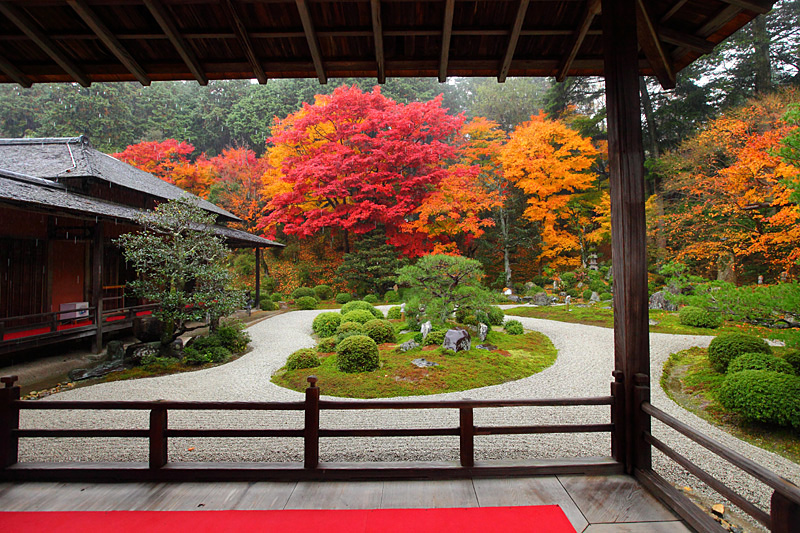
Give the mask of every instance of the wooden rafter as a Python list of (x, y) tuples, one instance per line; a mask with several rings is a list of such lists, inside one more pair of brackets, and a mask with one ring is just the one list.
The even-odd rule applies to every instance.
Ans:
[(19, 69), (11, 62), (7, 60), (4, 56), (0, 55), (0, 71), (1, 71), (14, 81), (23, 87), (28, 88), (32, 86), (32, 81)]
[(38, 24), (25, 12), (17, 6), (5, 1), (0, 1), (0, 11), (21, 30), (70, 76), (76, 81), (84, 87), (88, 87), (91, 83), (89, 79), (82, 71), (44, 32)]
[(517, 10), (504, 56), (498, 75), (498, 83), (504, 83), (508, 75), (513, 58), (523, 26), (529, 3), (529, 0), (521, 0)]
[(202, 85), (208, 85), (208, 78), (201, 67), (199, 62), (196, 56), (186, 41), (180, 33), (172, 17), (160, 0), (143, 0), (145, 5), (152, 15), (167, 37), (171, 42), (194, 77)]
[(772, 2), (769, 2), (761, 0), (721, 0), (725, 3), (760, 14), (767, 14), (772, 8)]
[(697, 36), (705, 38), (711, 35), (721, 28), (736, 16), (741, 10), (739, 6), (729, 5), (723, 9), (713, 18), (701, 27), (696, 33)]
[(639, 43), (645, 54), (655, 74), (664, 89), (670, 89), (675, 87), (675, 73), (672, 61), (663, 46), (652, 19), (649, 14), (643, 0), (636, 0), (637, 24), (637, 30)]
[(136, 60), (120, 42), (89, 6), (84, 0), (67, 0), (67, 2), (72, 8), (106, 46), (111, 52), (131, 73), (142, 85), (150, 85), (151, 80), (145, 71)]
[(664, 27), (659, 27), (658, 33), (662, 41), (671, 44), (682, 47), (705, 54), (711, 53), (715, 45), (705, 39)]
[(327, 84), (327, 76), (325, 72), (318, 40), (307, 4), (307, 0), (296, 0), (296, 3), (310, 51), (315, 70), (317, 74), (320, 84)]
[(232, 0), (224, 0), (224, 4), (237, 38), (250, 64), (254, 74), (259, 83), (263, 84), (267, 83), (267, 77), (253, 47), (252, 42), (246, 27), (237, 12)]
[(386, 80), (385, 67), (385, 60), (383, 44), (383, 32), (381, 18), (380, 0), (371, 0), (371, 6), (372, 28), (374, 40), (375, 52), (377, 67), (377, 78), (379, 84), (384, 84)]
[(454, 11), (455, 0), (446, 0), (442, 36), (442, 40), (438, 80), (442, 83), (446, 81), (448, 68), (450, 45), (452, 34), (452, 30)]
[(560, 82), (564, 81), (570, 68), (571, 67), (595, 17), (600, 12), (601, 6), (600, 0), (589, 0), (586, 9), (578, 27), (573, 36), (572, 43), (568, 53), (563, 59), (557, 73), (556, 79)]
[(689, 0), (680, 0), (674, 4), (673, 7), (668, 10), (660, 19), (660, 23), (665, 23), (675, 15)]

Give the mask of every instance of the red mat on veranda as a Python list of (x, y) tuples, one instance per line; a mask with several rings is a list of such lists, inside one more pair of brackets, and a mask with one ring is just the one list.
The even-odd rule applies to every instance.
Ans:
[(4, 531), (27, 532), (89, 533), (93, 532), (126, 533), (212, 533), (227, 532), (348, 533), (447, 533), (533, 532), (540, 533), (575, 533), (574, 529), (558, 505), (539, 506), (425, 509), (337, 510), (203, 511), (140, 511), (0, 512), (0, 522)]

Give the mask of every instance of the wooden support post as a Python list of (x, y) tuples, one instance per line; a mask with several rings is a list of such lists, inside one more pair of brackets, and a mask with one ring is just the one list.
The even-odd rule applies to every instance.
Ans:
[(646, 402), (650, 403), (650, 384), (649, 376), (642, 374), (636, 374), (634, 377), (634, 399), (635, 403), (634, 416), (634, 444), (633, 459), (635, 463), (635, 468), (641, 470), (650, 470), (652, 467), (652, 458), (651, 447), (645, 440), (645, 434), (650, 434), (651, 430), (651, 418), (641, 408), (642, 403)]
[(4, 387), (0, 389), (0, 459), (2, 468), (6, 468), (15, 464), (18, 462), (18, 438), (15, 432), (19, 427), (19, 409), (14, 404), (20, 397), (20, 388), (16, 383), (19, 376), (13, 375), (11, 376), (5, 376), (0, 379)]
[(614, 426), (611, 436), (611, 456), (620, 463), (625, 464), (626, 460), (625, 435), (625, 430), (623, 422), (625, 417), (625, 402), (624, 375), (620, 370), (616, 370), (611, 373), (615, 380), (611, 384), (611, 394), (614, 399), (611, 409), (611, 422)]
[(255, 308), (260, 310), (260, 303), (261, 281), (260, 277), (261, 263), (261, 248), (257, 247), (255, 249)]
[(166, 408), (155, 408), (150, 411), (149, 446), (149, 467), (152, 469), (159, 469), (166, 465), (168, 461), (168, 439), (166, 435), (166, 431), (168, 426), (168, 417)]
[(619, 421), (625, 432), (625, 471), (632, 474), (638, 461), (634, 442), (639, 406), (634, 400), (634, 375), (639, 374), (649, 377), (649, 341), (644, 174), (640, 108), (637, 31), (636, 26), (636, 0), (602, 0), (602, 28), (607, 110), (610, 183), (612, 214), (612, 248), (614, 277), (615, 369), (623, 373), (625, 394), (625, 417)]
[(104, 252), (103, 246), (104, 232), (103, 221), (98, 221), (93, 231), (92, 254), (91, 306), (95, 308), (95, 318), (96, 332), (93, 343), (93, 353), (101, 353), (103, 346), (103, 323), (102, 314), (103, 310), (102, 297), (103, 256)]
[(311, 469), (317, 468), (319, 461), (319, 426), (320, 416), (319, 409), (320, 389), (316, 386), (317, 380), (317, 376), (309, 376), (307, 379), (309, 385), (306, 390), (305, 411), (304, 446), (304, 468)]
[(770, 531), (773, 533), (796, 533), (800, 532), (800, 505), (790, 500), (777, 491), (774, 491), (771, 498), (770, 513)]
[(469, 407), (459, 408), (460, 430), (460, 461), (462, 467), (474, 467), (474, 417), (473, 408)]

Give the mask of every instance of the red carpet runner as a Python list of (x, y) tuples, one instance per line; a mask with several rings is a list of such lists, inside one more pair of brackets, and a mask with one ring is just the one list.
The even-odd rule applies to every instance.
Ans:
[(218, 533), (222, 532), (353, 533), (490, 533), (498, 532), (575, 533), (574, 529), (561, 509), (555, 505), (546, 506), (437, 509), (326, 510), (230, 511), (119, 511), (97, 512), (0, 512), (0, 523), (3, 531), (34, 533), (42, 532), (55, 533)]

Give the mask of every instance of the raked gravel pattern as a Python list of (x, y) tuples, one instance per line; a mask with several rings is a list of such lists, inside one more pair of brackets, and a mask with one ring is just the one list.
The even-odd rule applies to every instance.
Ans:
[[(60, 393), (42, 400), (142, 400), (235, 401), (302, 401), (304, 394), (279, 387), (270, 381), (271, 375), (284, 365), (288, 355), (299, 348), (315, 346), (311, 326), (313, 318), (322, 311), (296, 311), (275, 316), (249, 327), (254, 349), (236, 361), (214, 368), (161, 377), (104, 383)], [(435, 399), (500, 399), (596, 396), (609, 394), (613, 361), (613, 329), (515, 316), (527, 328), (547, 335), (558, 350), (557, 362), (543, 372), (518, 381), (461, 392), (436, 395)], [(694, 346), (706, 347), (712, 337), (660, 334), (651, 334), (651, 403), (693, 427), (799, 485), (800, 465), (741, 441), (711, 425), (672, 402), (658, 385), (663, 365), (670, 354)], [(321, 440), (321, 461), (458, 460), (458, 437), (419, 437), (415, 438), (342, 438)], [(610, 437), (605, 434), (584, 434), (476, 437), (477, 460), (606, 456), (610, 455)], [(171, 461), (302, 461), (302, 442), (293, 438), (204, 439), (171, 438), (169, 452)], [(75, 439), (23, 439), (20, 445), (20, 461), (147, 461), (146, 439)], [(325, 428), (410, 427), (457, 427), (457, 410), (394, 410), (390, 411), (322, 411), (321, 424)], [(771, 490), (655, 420), (652, 434), (763, 508), (768, 508)], [(303, 428), (302, 412), (215, 411), (170, 411), (170, 428)], [(480, 409), (475, 411), (475, 425), (518, 425), (609, 422), (608, 406), (585, 407)], [(147, 411), (72, 411), (67, 414), (50, 411), (22, 411), (21, 428), (147, 428)], [(683, 469), (654, 450), (654, 468), (679, 487), (688, 486), (702, 493), (706, 490)], [(324, 396), (325, 382), (320, 387)]]

